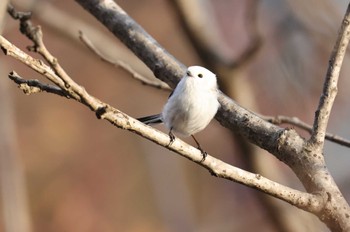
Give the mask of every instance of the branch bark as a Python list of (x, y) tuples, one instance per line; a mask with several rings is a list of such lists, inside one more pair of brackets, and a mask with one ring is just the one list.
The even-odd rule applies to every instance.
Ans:
[[(313, 129), (314, 128), (310, 125), (300, 120), (299, 118), (295, 117), (290, 117), (282, 115), (277, 115), (279, 116), (261, 116), (261, 117), (270, 122), (276, 125), (284, 124), (288, 124), (297, 127), (306, 131), (310, 133), (312, 133)], [(338, 135), (326, 132), (325, 137), (328, 140), (343, 146), (350, 147), (350, 141)]]
[(309, 141), (311, 146), (319, 150), (323, 150), (324, 142), (326, 134), (326, 130), (328, 122), (334, 101), (338, 90), (337, 86), (341, 68), (347, 49), (350, 38), (350, 7), (348, 7), (341, 26), (337, 40), (330, 57), (329, 64), (323, 88), (323, 92), (320, 98), (319, 104), (315, 114), (315, 118), (313, 126), (313, 131), (311, 137)]

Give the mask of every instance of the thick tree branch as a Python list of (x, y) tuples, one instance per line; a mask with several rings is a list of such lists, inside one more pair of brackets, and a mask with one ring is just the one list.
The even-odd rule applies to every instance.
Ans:
[(335, 98), (337, 94), (337, 86), (341, 68), (343, 60), (345, 56), (350, 38), (350, 7), (348, 7), (341, 26), (336, 43), (331, 54), (328, 68), (323, 88), (323, 92), (321, 96), (317, 110), (315, 113), (315, 118), (313, 126), (313, 131), (311, 137), (309, 141), (310, 145), (321, 151), (323, 149), (327, 126), (330, 115)]

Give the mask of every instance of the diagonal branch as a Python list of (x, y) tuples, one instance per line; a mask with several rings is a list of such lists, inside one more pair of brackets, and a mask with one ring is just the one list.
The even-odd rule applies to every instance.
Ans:
[[(106, 120), (115, 126), (135, 133), (168, 149), (200, 165), (209, 170), (212, 175), (240, 183), (266, 193), (279, 199), (283, 200), (300, 208), (315, 211), (319, 211), (322, 206), (323, 199), (322, 195), (316, 195), (303, 192), (290, 188), (272, 181), (266, 178), (256, 174), (248, 172), (228, 164), (220, 160), (208, 155), (205, 161), (201, 163), (202, 157), (201, 151), (187, 144), (179, 139), (175, 140), (170, 146), (168, 135), (142, 123), (135, 119), (90, 95), (87, 91), (81, 91), (82, 87), (75, 83), (71, 77), (65, 80), (67, 86), (63, 86), (63, 90), (68, 92), (68, 88), (74, 97), (76, 94), (78, 97), (71, 98), (83, 103), (96, 113), (99, 118)], [(42, 61), (39, 65), (44, 67), (38, 68), (38, 62), (26, 54), (26, 58), (31, 60), (31, 62), (26, 62), (25, 59), (18, 59), (25, 54), (23, 51), (19, 54), (20, 49), (16, 47), (8, 41), (0, 35), (0, 47), (9, 55), (19, 60), (35, 71), (48, 68)], [(44, 90), (48, 86), (36, 83), (37, 88)], [(49, 79), (53, 78), (51, 73), (41, 73)], [(25, 80), (18, 81), (18, 77), (13, 79), (21, 84), (30, 82)], [(53, 91), (47, 91), (51, 93), (57, 93)], [(85, 101), (80, 101), (80, 99), (85, 99)], [(44, 46), (43, 42), (41, 45)]]
[[(61, 88), (61, 89), (65, 89), (65, 84), (55, 72), (52, 68), (45, 64), (42, 60), (36, 59), (30, 56), (11, 43), (3, 37), (1, 36), (0, 38), (1, 48), (3, 52), (7, 55), (11, 56), (18, 60), (27, 65), (30, 65), (31, 68), (37, 72), (43, 75), (57, 86)], [(70, 97), (71, 97), (75, 99), (80, 100), (79, 96), (74, 93), (70, 93)]]
[(313, 130), (309, 141), (310, 145), (321, 151), (323, 149), (325, 136), (328, 123), (332, 107), (334, 103), (335, 98), (337, 94), (337, 86), (341, 68), (344, 57), (346, 53), (347, 48), (350, 38), (350, 7), (348, 7), (341, 26), (336, 43), (331, 54), (328, 68), (323, 88), (323, 92), (320, 98), (319, 104), (317, 109), (315, 113), (315, 118), (313, 126)]

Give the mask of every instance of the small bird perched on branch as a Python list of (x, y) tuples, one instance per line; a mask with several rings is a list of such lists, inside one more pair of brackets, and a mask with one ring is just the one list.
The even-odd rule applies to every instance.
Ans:
[(198, 142), (193, 135), (198, 132), (204, 129), (214, 117), (220, 105), (218, 101), (218, 88), (216, 75), (204, 67), (198, 66), (190, 66), (187, 70), (184, 76), (170, 95), (166, 104), (165, 105), (161, 114), (154, 115), (138, 118), (138, 120), (146, 124), (155, 124), (164, 122), (165, 126), (169, 129), (170, 142), (169, 145), (173, 143), (175, 139), (174, 132), (183, 136), (192, 136), (203, 156), (201, 163), (205, 160), (207, 153), (203, 150)]

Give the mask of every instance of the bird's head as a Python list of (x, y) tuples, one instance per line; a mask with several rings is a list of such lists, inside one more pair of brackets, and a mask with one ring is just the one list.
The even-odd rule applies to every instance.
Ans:
[(204, 87), (209, 89), (218, 87), (217, 86), (217, 80), (216, 75), (209, 70), (203, 67), (199, 66), (189, 66), (186, 72), (186, 78), (191, 78), (190, 80), (194, 81), (197, 84), (195, 85), (200, 85)]

